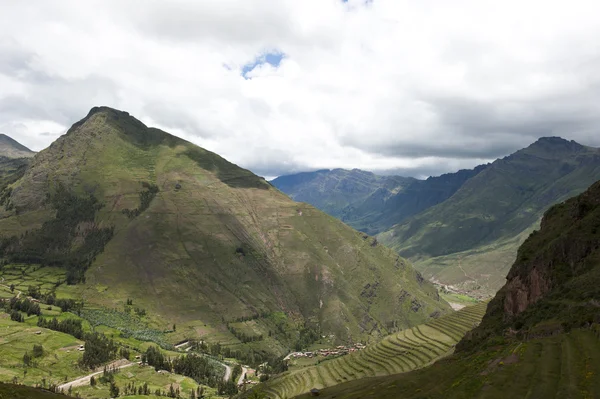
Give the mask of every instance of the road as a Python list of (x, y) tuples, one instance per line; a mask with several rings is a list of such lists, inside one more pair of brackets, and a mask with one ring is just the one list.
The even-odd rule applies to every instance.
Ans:
[(226, 368), (226, 371), (223, 379), (225, 380), (223, 381), (229, 381), (231, 377), (232, 373), (232, 368), (228, 365), (224, 363), (220, 363)]
[[(77, 387), (87, 385), (89, 385), (92, 376), (95, 376), (103, 373), (104, 369), (100, 371), (97, 371), (85, 376), (58, 386), (58, 390), (62, 390), (67, 391), (71, 387)], [(117, 369), (121, 369), (125, 368), (130, 367), (137, 363), (130, 362), (132, 363), (127, 363), (116, 367)], [(107, 365), (107, 368), (111, 368), (111, 365)]]
[(248, 369), (244, 367), (242, 367), (242, 372), (237, 382), (237, 384), (238, 386), (242, 384), (244, 380), (244, 378), (248, 371)]

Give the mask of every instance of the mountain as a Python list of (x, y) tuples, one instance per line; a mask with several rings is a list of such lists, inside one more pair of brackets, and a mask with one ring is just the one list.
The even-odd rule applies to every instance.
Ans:
[(400, 223), (390, 230), (377, 236), (381, 241), (415, 262), (418, 268), (428, 278), (479, 292), (493, 293), (502, 285), (508, 269), (514, 260), (518, 246), (538, 225), (543, 212), (552, 205), (580, 193), (600, 177), (600, 150), (556, 137), (548, 137), (540, 139), (528, 147), (496, 161), (468, 180), (448, 199)]
[(370, 398), (389, 399), (402, 397), (407, 399), (428, 398), (600, 398), (600, 381), (595, 377), (600, 371), (600, 182), (596, 182), (584, 193), (551, 208), (544, 214), (540, 230), (530, 235), (519, 249), (517, 258), (510, 270), (506, 283), (490, 303), (480, 325), (473, 330), (458, 344), (454, 355), (422, 370), (386, 377), (363, 379), (322, 390), (320, 398)]
[(403, 220), (445, 200), (454, 194), (466, 180), (476, 175), (487, 166), (483, 165), (471, 170), (464, 170), (422, 180), (397, 176), (381, 176), (357, 169), (349, 170), (339, 169), (310, 172), (278, 177), (271, 182), (275, 186), (295, 200), (306, 202), (340, 219), (354, 228), (369, 234), (376, 234), (387, 230)]
[(172, 339), (206, 338), (229, 344), (252, 341), (259, 350), (284, 354), (298, 338), (298, 331), (304, 328), (335, 335), (339, 341), (366, 339), (388, 333), (388, 326), (409, 327), (449, 311), (449, 305), (440, 299), (434, 286), (422, 278), (409, 263), (367, 235), (360, 233), (309, 205), (294, 202), (263, 179), (210, 152), (160, 130), (148, 127), (125, 112), (98, 106), (49, 147), (37, 154), (19, 179), (6, 186), (0, 195), (4, 198), (0, 212), (0, 254), (7, 263), (28, 263), (65, 268), (69, 286), (61, 287), (56, 294), (83, 299), (89, 307), (122, 308), (130, 298), (150, 315), (157, 328), (177, 330)]
[(4, 134), (0, 134), (0, 157), (13, 158), (27, 158), (32, 157), (35, 153), (26, 147), (22, 145), (10, 137)]
[(304, 172), (291, 175), (281, 176), (271, 181), (273, 185), (296, 201), (306, 202), (318, 208), (331, 215), (344, 220), (350, 216), (349, 208), (359, 207), (373, 195), (377, 192), (378, 197), (385, 199), (412, 183), (415, 179), (396, 176), (378, 176), (373, 173), (356, 169), (350, 170), (338, 169), (330, 170), (326, 169), (313, 172)]

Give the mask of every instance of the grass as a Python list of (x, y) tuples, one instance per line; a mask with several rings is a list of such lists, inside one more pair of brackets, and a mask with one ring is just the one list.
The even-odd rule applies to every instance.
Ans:
[[(57, 384), (85, 373), (78, 365), (81, 354), (76, 348), (84, 342), (69, 335), (42, 328), (25, 323), (19, 323), (11, 321), (6, 314), (0, 314), (0, 357), (2, 361), (0, 365), (0, 379), (5, 382), (9, 382), (16, 378), (18, 382), (28, 385), (41, 384), (44, 378), (48, 385), (53, 383)], [(27, 352), (31, 353), (34, 345), (40, 345), (44, 346), (45, 356), (35, 360), (34, 366), (25, 367), (23, 363), (23, 355)], [(41, 334), (35, 334), (41, 330)]]
[[(179, 331), (164, 335), (166, 344), (200, 336), (204, 325), (211, 331), (209, 338), (234, 346), (240, 343), (227, 329), (227, 323), (256, 314), (282, 312), (289, 318), (282, 333), (247, 346), (281, 356), (293, 348), (295, 330), (306, 323), (336, 337), (338, 341), (378, 339), (390, 332), (389, 325), (405, 328), (427, 321), (432, 314), (451, 311), (431, 284), (420, 279), (408, 262), (337, 220), (308, 205), (296, 203), (249, 172), (189, 143), (154, 129), (149, 129), (124, 113), (99, 107), (35, 159), (32, 168), (49, 177), (42, 182), (32, 182), (28, 173), (15, 183), (11, 202), (23, 205), (23, 212), (2, 214), (0, 218), (0, 236), (24, 233), (54, 216), (50, 213), (27, 218), (42, 207), (50, 182), (61, 181), (75, 195), (82, 196), (90, 192), (104, 205), (95, 215), (94, 225), (99, 228), (114, 226), (114, 235), (87, 271), (85, 285), (56, 287), (57, 296), (84, 299), (89, 308), (122, 310), (127, 298), (134, 298), (134, 305), (147, 310), (149, 326), (127, 330), (129, 322), (103, 323), (128, 334), (146, 330), (138, 338), (162, 342), (160, 335), (148, 330), (166, 331), (176, 324)], [(158, 187), (158, 191), (146, 209), (132, 220), (122, 213), (124, 209), (140, 209), (140, 194), (144, 189), (142, 183)], [(277, 321), (264, 319), (242, 325), (244, 331), (266, 335), (276, 326)], [(418, 304), (417, 311), (411, 310), (411, 302)]]
[(264, 387), (270, 398), (282, 399), (294, 397), (315, 388), (321, 389), (354, 380), (377, 377), (407, 372), (425, 367), (452, 353), (454, 346), (463, 335), (479, 323), (486, 309), (487, 303), (479, 303), (425, 324), (401, 331), (391, 335), (363, 350), (331, 360), (325, 360), (314, 366), (287, 373), (266, 383)]
[[(345, 383), (321, 390), (320, 398), (366, 399), (397, 399), (445, 398), (452, 399), (465, 398), (500, 399), (509, 397), (520, 398), (595, 398), (600, 396), (600, 381), (596, 377), (600, 371), (599, 353), (600, 342), (597, 335), (588, 329), (579, 329), (567, 334), (532, 340), (524, 343), (515, 343), (468, 355), (460, 354), (440, 361), (429, 367), (411, 372), (389, 376), (363, 379)], [(298, 398), (308, 398), (310, 395), (302, 395)]]

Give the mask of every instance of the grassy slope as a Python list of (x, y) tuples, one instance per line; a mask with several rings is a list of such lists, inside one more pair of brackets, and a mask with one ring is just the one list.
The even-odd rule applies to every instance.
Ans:
[(545, 398), (595, 398), (600, 396), (600, 324), (598, 305), (600, 295), (600, 181), (581, 195), (553, 207), (546, 212), (539, 231), (531, 235), (519, 249), (518, 256), (508, 276), (508, 282), (490, 303), (481, 324), (467, 335), (457, 346), (457, 353), (449, 358), (423, 370), (391, 377), (357, 381), (326, 389), (321, 396), (327, 398), (493, 398), (516, 397)]
[(34, 156), (35, 152), (22, 145), (10, 137), (0, 133), (0, 157), (17, 158), (28, 158)]
[(452, 353), (455, 344), (461, 339), (464, 334), (478, 324), (486, 309), (486, 304), (482, 303), (461, 310), (428, 323), (405, 330), (387, 337), (376, 344), (370, 345), (366, 349), (332, 360), (327, 360), (315, 366), (284, 374), (259, 388), (264, 390), (270, 398), (290, 398), (307, 392), (313, 388), (321, 389), (357, 379), (395, 374), (404, 373), (427, 366)]
[[(542, 399), (583, 398), (593, 399), (600, 396), (600, 380), (596, 377), (600, 372), (600, 333), (587, 330), (576, 330), (567, 334), (508, 345), (469, 355), (454, 356), (421, 370), (393, 376), (358, 380), (323, 390), (319, 397), (343, 399), (422, 399), (426, 398), (469, 399), (538, 398)], [(309, 398), (308, 394), (298, 398)]]
[[(332, 332), (342, 339), (384, 334), (386, 323), (395, 322), (400, 326), (411, 326), (425, 321), (432, 312), (449, 309), (430, 284), (421, 280), (409, 264), (395, 254), (331, 217), (307, 205), (294, 203), (263, 180), (209, 152), (155, 129), (149, 129), (124, 113), (103, 108), (94, 110), (48, 149), (38, 154), (23, 178), (12, 185), (12, 200), (18, 211), (0, 210), (0, 235), (22, 234), (54, 216), (44, 196), (55, 189), (55, 181), (61, 181), (77, 194), (91, 193), (106, 205), (97, 214), (94, 226), (115, 228), (114, 236), (86, 274), (87, 285), (72, 288), (69, 294), (106, 307), (121, 307), (127, 298), (134, 298), (137, 305), (145, 308), (163, 329), (174, 322), (187, 328), (181, 335), (199, 336), (208, 331), (228, 335), (222, 321), (264, 312), (283, 311), (295, 324), (310, 321), (320, 324), (324, 332)], [(161, 190), (141, 215), (131, 220), (121, 211), (139, 207), (142, 182), (154, 184)], [(410, 310), (410, 303), (389, 302), (390, 298), (399, 298), (405, 291), (423, 305), (417, 313)], [(269, 342), (267, 348), (283, 353), (286, 349), (276, 342)]]
[(64, 399), (68, 397), (64, 395), (56, 394), (39, 389), (19, 385), (9, 384), (0, 383), (0, 399)]
[[(503, 281), (500, 277), (513, 260), (518, 246), (527, 234), (536, 227), (543, 212), (551, 205), (578, 194), (600, 177), (600, 150), (557, 138), (545, 138), (510, 156), (499, 160), (468, 181), (448, 200), (400, 224), (393, 229), (379, 236), (382, 241), (414, 261), (418, 267), (427, 270), (427, 276), (435, 278), (445, 283), (464, 283), (474, 276), (478, 284), (493, 292), (499, 288)], [(471, 265), (466, 274), (459, 269), (459, 257), (464, 265)]]

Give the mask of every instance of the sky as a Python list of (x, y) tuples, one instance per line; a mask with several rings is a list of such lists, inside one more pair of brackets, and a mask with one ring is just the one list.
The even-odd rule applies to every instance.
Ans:
[(600, 147), (600, 1), (476, 0), (169, 0), (34, 0), (22, 1), (0, 0), (0, 131), (36, 151), (45, 148), (97, 104), (127, 111), (148, 125), (158, 127), (215, 152), (233, 162), (265, 177), (326, 168), (359, 168), (376, 172), (421, 177), (468, 168), (514, 152), (543, 136), (557, 136)]

